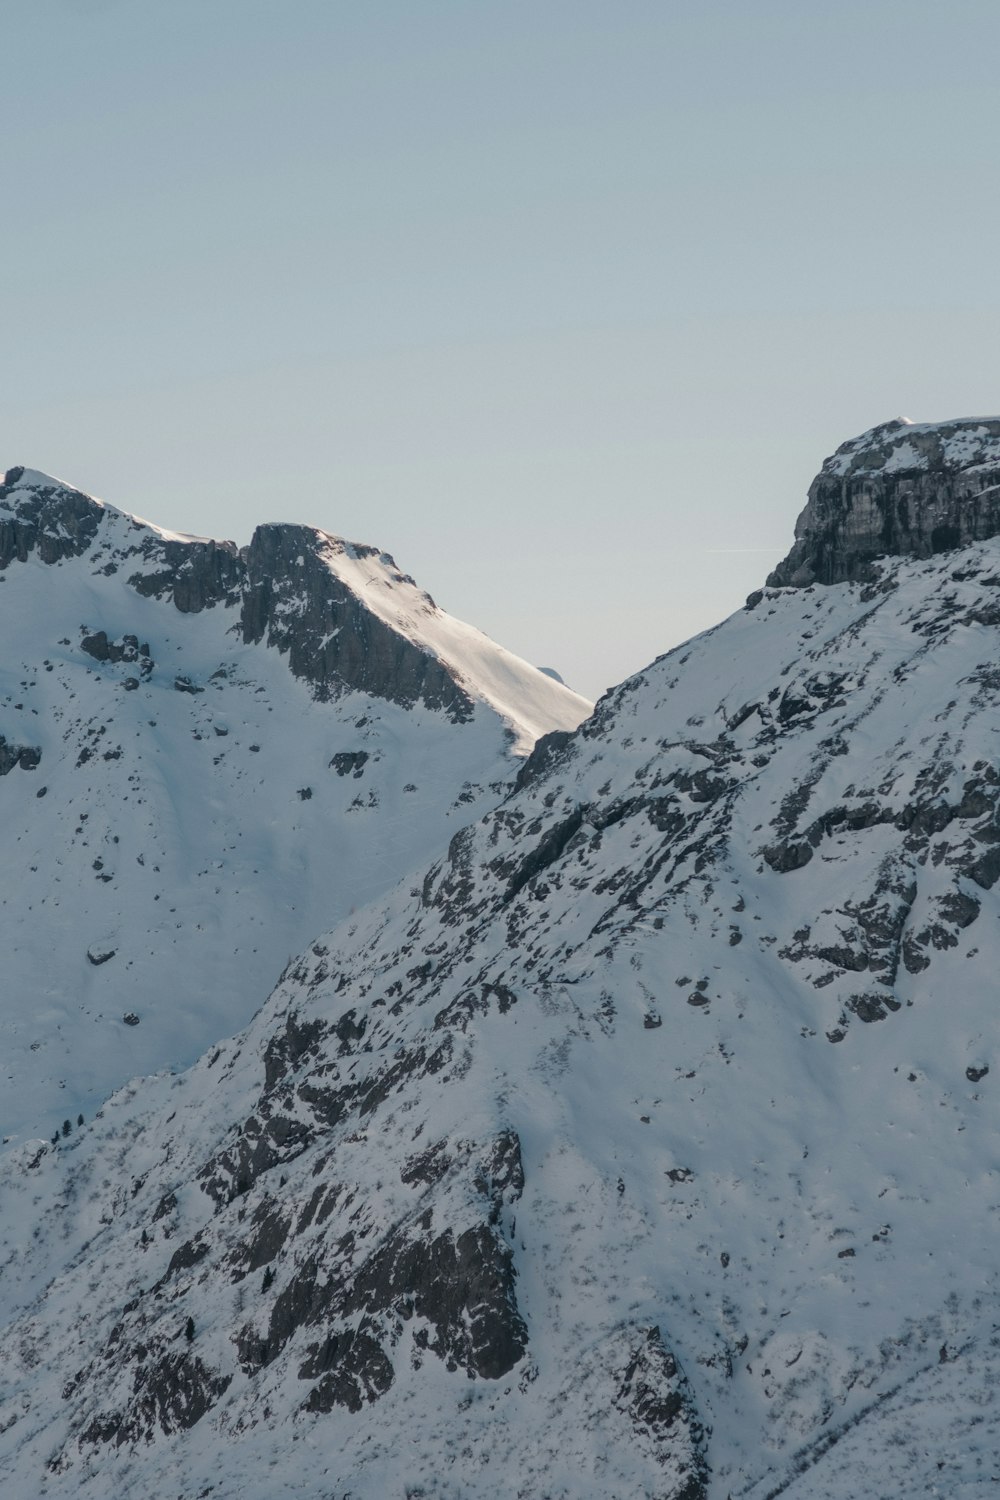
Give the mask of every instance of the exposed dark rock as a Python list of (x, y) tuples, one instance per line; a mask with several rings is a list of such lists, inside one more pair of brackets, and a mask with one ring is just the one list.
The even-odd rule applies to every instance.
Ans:
[(496, 999), (498, 1011), (504, 1015), (517, 1000), (517, 996), (504, 985), (486, 984), (477, 990), (464, 992), (435, 1015), (434, 1026), (436, 1030), (451, 1028), (465, 1032), (474, 1017), (488, 1013), (492, 1000)]
[(199, 1182), (203, 1190), (219, 1205), (227, 1203), (247, 1192), (261, 1176), (280, 1164), (288, 1163), (305, 1150), (313, 1138), (313, 1133), (303, 1121), (275, 1114), (263, 1121), (254, 1116), (248, 1118), (235, 1142), (212, 1158), (203, 1166), (199, 1174)]
[(479, 1167), (475, 1179), (477, 1188), (497, 1207), (505, 1203), (509, 1205), (517, 1201), (523, 1192), (524, 1176), (520, 1140), (516, 1131), (507, 1129), (497, 1136)]
[(760, 705), (756, 703), (747, 703), (726, 719), (726, 726), (728, 731), (733, 732), (741, 726), (755, 713), (760, 713)]
[[(22, 484), (25, 472), (22, 467), (8, 470), (0, 487), (0, 571), (16, 560), (24, 563), (33, 551), (45, 563), (51, 564), (86, 551), (97, 534), (104, 512), (99, 504), (76, 490), (54, 483)], [(13, 511), (7, 509), (4, 502), (14, 507)]]
[(500, 1379), (522, 1358), (527, 1346), (527, 1331), (516, 1305), (512, 1254), (508, 1245), (492, 1227), (482, 1224), (455, 1235), (450, 1229), (433, 1239), (410, 1238), (404, 1231), (390, 1237), (376, 1254), (362, 1266), (345, 1299), (345, 1310), (376, 1312), (409, 1306), (435, 1328), (429, 1348), (450, 1366), (484, 1378)]
[(987, 850), (969, 865), (967, 872), (973, 881), (982, 888), (986, 890), (992, 889), (1000, 877), (1000, 845), (995, 845)]
[(335, 769), (339, 776), (353, 775), (356, 779), (363, 775), (363, 769), (369, 758), (368, 752), (362, 751), (341, 752), (335, 753), (330, 762), (331, 768)]
[[(102, 630), (84, 636), (81, 641), (81, 649), (99, 662), (116, 664), (123, 663), (132, 664), (139, 663), (142, 677), (148, 677), (152, 671), (154, 664), (151, 657), (148, 643), (140, 643), (136, 635), (126, 634), (118, 641), (109, 640), (106, 632)], [(125, 679), (127, 683), (134, 679)]]
[(168, 1264), (164, 1280), (171, 1278), (177, 1271), (191, 1268), (208, 1255), (210, 1247), (206, 1240), (187, 1241), (175, 1250)]
[(276, 1032), (269, 1040), (264, 1054), (265, 1074), (265, 1089), (269, 1092), (291, 1070), (297, 1067), (307, 1056), (314, 1055), (325, 1031), (323, 1024), (319, 1020), (301, 1022), (297, 1014), (293, 1012), (287, 1016), (283, 1030)]
[[(0, 734), (0, 776), (5, 776), (16, 767), (26, 770), (33, 770), (41, 763), (41, 748), (10, 743)], [(44, 795), (43, 791), (37, 795)]]
[(201, 540), (175, 541), (152, 534), (144, 540), (141, 549), (150, 560), (162, 564), (156, 572), (136, 572), (127, 580), (132, 588), (145, 597), (170, 598), (180, 613), (194, 613), (219, 604), (234, 606), (241, 601), (245, 580), (245, 566), (238, 548), (232, 541)]
[(111, 650), (107, 633), (102, 630), (93, 634), (85, 635), (81, 641), (81, 648), (96, 660), (103, 663), (110, 659)]
[(134, 1372), (134, 1393), (126, 1411), (95, 1417), (80, 1435), (79, 1443), (94, 1445), (114, 1442), (117, 1447), (143, 1439), (150, 1441), (158, 1431), (167, 1434), (190, 1429), (211, 1409), (228, 1387), (232, 1377), (220, 1375), (208, 1367), (196, 1354), (186, 1350), (180, 1353), (166, 1353), (159, 1360), (137, 1363)]
[(768, 579), (769, 586), (875, 580), (874, 559), (883, 554), (925, 557), (1000, 533), (1000, 420), (964, 419), (919, 427), (893, 420), (842, 445), (825, 464), (810, 488), (807, 504), (796, 525), (794, 547)]
[[(472, 701), (437, 658), (412, 643), (376, 616), (339, 580), (323, 558), (327, 548), (343, 549), (347, 545), (309, 527), (277, 524), (258, 527), (245, 554), (246, 577), (241, 615), (242, 638), (249, 643), (263, 640), (288, 656), (290, 671), (309, 682), (319, 698), (336, 697), (347, 691), (364, 691), (410, 707), (417, 702), (445, 711), (458, 722), (472, 717)], [(391, 558), (373, 548), (353, 547), (353, 556), (377, 556), (385, 565), (394, 568)]]
[(165, 1195), (161, 1198), (153, 1215), (153, 1223), (166, 1218), (177, 1208), (177, 1198), (172, 1192)]
[(474, 889), (472, 862), (474, 854), (474, 838), (472, 828), (462, 829), (452, 837), (444, 865), (432, 868), (423, 882), (422, 899), (425, 905), (432, 905), (441, 911), (444, 922), (450, 923), (458, 921)]
[(813, 858), (813, 848), (809, 842), (788, 842), (766, 846), (762, 852), (766, 862), (776, 873), (786, 873), (803, 868)]
[[(322, 1381), (307, 1403), (312, 1410), (329, 1410), (334, 1403), (353, 1409), (385, 1392), (392, 1380), (392, 1327), (415, 1316), (428, 1326), (422, 1334), (423, 1347), (454, 1368), (482, 1378), (499, 1379), (523, 1357), (528, 1335), (516, 1305), (512, 1254), (500, 1227), (501, 1211), (519, 1200), (524, 1182), (519, 1139), (513, 1130), (504, 1131), (470, 1161), (468, 1145), (454, 1149), (441, 1141), (409, 1159), (400, 1175), (418, 1189), (436, 1185), (451, 1173), (466, 1174), (474, 1163), (473, 1183), (483, 1203), (485, 1219), (459, 1231), (449, 1227), (432, 1234), (430, 1214), (420, 1212), (369, 1247), (352, 1232), (304, 1258), (274, 1300), (265, 1333), (248, 1324), (237, 1339), (240, 1363), (249, 1374), (274, 1360), (300, 1328), (322, 1328), (324, 1336), (310, 1345), (299, 1377)], [(231, 1261), (239, 1277), (272, 1259), (285, 1243), (290, 1227), (276, 1203), (267, 1198), (254, 1215), (252, 1232)], [(294, 1233), (322, 1223), (346, 1191), (342, 1186), (319, 1184)], [(355, 1342), (351, 1330), (365, 1335)]]
[(515, 789), (520, 790), (548, 773), (572, 737), (568, 731), (554, 731), (539, 737), (531, 752), (520, 768), (515, 781)]
[(291, 1229), (291, 1223), (274, 1200), (266, 1196), (257, 1206), (252, 1216), (250, 1232), (243, 1238), (230, 1260), (233, 1270), (233, 1279), (238, 1281), (248, 1274), (270, 1264), (283, 1248)]
[(504, 899), (508, 903), (514, 899), (529, 881), (560, 859), (570, 841), (583, 825), (587, 810), (582, 806), (577, 808), (565, 819), (549, 828), (532, 851), (522, 860), (519, 868), (510, 881)]
[(814, 717), (819, 713), (843, 703), (848, 682), (847, 673), (822, 672), (814, 674), (801, 684), (787, 688), (780, 698), (777, 709), (778, 721), (783, 724), (800, 723), (806, 716)]
[(900, 1010), (900, 1002), (894, 999), (890, 993), (873, 993), (869, 992), (850, 997), (845, 1004), (864, 1022), (869, 1023), (886, 1019), (890, 1011)]
[(701, 768), (692, 773), (678, 772), (673, 776), (673, 783), (677, 790), (687, 795), (693, 803), (699, 804), (712, 802), (726, 793), (733, 783), (707, 768)]
[(340, 1017), (333, 1027), (333, 1031), (341, 1043), (339, 1050), (340, 1055), (345, 1055), (353, 1050), (353, 1046), (363, 1038), (368, 1024), (368, 1016), (362, 1016), (360, 1020), (356, 1020), (357, 1012), (355, 1008), (351, 1008)]
[(706, 1500), (708, 1472), (704, 1448), (704, 1433), (689, 1386), (673, 1355), (665, 1347), (658, 1326), (647, 1331), (636, 1347), (620, 1376), (615, 1405), (627, 1414), (638, 1435), (652, 1446), (662, 1464), (670, 1464), (679, 1474), (680, 1485), (670, 1490), (670, 1500)]
[(312, 1390), (304, 1405), (311, 1412), (329, 1412), (338, 1405), (352, 1412), (360, 1411), (364, 1404), (374, 1402), (387, 1392), (394, 1379), (393, 1366), (377, 1337), (367, 1331), (363, 1321), (360, 1326), (329, 1333), (323, 1343), (311, 1346), (308, 1356), (299, 1369), (300, 1379), (322, 1377)]
[(448, 1154), (446, 1141), (439, 1141), (424, 1151), (413, 1155), (407, 1159), (400, 1171), (401, 1180), (410, 1185), (432, 1186), (446, 1176), (452, 1168), (453, 1158)]

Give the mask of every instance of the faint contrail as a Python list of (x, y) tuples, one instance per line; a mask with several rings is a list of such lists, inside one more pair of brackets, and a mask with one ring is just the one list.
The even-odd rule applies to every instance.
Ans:
[(774, 546), (770, 547), (761, 547), (702, 549), (705, 553), (715, 555), (733, 553), (770, 553), (783, 551), (786, 549), (782, 546)]

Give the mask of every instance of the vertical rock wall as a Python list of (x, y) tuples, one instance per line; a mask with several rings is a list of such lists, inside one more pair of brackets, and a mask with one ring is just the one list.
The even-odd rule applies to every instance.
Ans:
[(807, 503), (797, 522), (793, 549), (768, 578), (769, 586), (870, 580), (873, 560), (883, 554), (925, 557), (1000, 533), (1000, 419), (961, 419), (955, 421), (917, 426), (896, 419), (843, 444), (825, 463), (810, 488)]

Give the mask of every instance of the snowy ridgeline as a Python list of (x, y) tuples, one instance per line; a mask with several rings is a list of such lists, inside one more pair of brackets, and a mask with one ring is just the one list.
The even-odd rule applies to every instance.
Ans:
[(546, 743), (521, 771), (519, 790), (442, 841), (434, 862), (306, 947), (245, 1033), (212, 1049), (189, 1073), (130, 1085), (67, 1142), (23, 1144), (5, 1164), (1, 1292), (7, 1321), (0, 1466), (14, 1492), (52, 1496), (375, 1497), (853, 1500), (860, 1495), (977, 1497), (998, 1483), (996, 975), (1000, 823), (996, 733), (1000, 543), (984, 542), (931, 560), (883, 562), (868, 583), (765, 591), (745, 610), (614, 690), (575, 736)]
[(0, 606), (5, 648), (0, 670), (0, 817), (5, 855), (0, 902), (5, 935), (0, 1129), (8, 1141), (54, 1132), (64, 1120), (91, 1115), (108, 1093), (136, 1074), (191, 1064), (208, 1046), (250, 1020), (290, 956), (333, 921), (389, 890), (406, 870), (426, 861), (463, 824), (503, 796), (538, 733), (574, 727), (590, 707), (585, 701), (441, 611), (384, 554), (302, 527), (260, 528), (249, 550), (169, 534), (29, 471), (13, 471), (0, 491)]
[(821, 474), (842, 477), (855, 474), (927, 472), (933, 470), (954, 472), (982, 465), (994, 466), (1000, 463), (1000, 417), (958, 419), (944, 423), (916, 424), (901, 418), (888, 422), (844, 443), (824, 463)]

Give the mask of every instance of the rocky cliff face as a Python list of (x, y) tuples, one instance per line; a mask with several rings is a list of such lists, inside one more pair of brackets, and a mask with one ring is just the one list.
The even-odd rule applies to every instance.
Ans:
[[(291, 672), (311, 683), (320, 697), (334, 697), (351, 690), (372, 693), (409, 707), (418, 702), (463, 721), (473, 713), (473, 700), (441, 661), (374, 614), (329, 564), (350, 547), (352, 559), (372, 561), (408, 591), (417, 592), (412, 579), (400, 573), (391, 557), (374, 548), (348, 544), (305, 527), (286, 525), (258, 526), (244, 556), (245, 580), (240, 624), (245, 642), (264, 641), (286, 654)], [(435, 608), (428, 595), (418, 595), (424, 608)]]
[(843, 444), (825, 463), (810, 488), (807, 504), (795, 528), (796, 541), (789, 555), (767, 579), (771, 586), (871, 580), (873, 559), (882, 555), (926, 557), (996, 535), (1000, 530), (1000, 418), (958, 420), (936, 424), (914, 425), (896, 419)]

